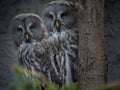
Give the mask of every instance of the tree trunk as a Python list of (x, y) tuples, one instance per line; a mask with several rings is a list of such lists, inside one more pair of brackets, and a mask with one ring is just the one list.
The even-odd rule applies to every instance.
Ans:
[(98, 87), (105, 84), (105, 66), (104, 49), (104, 32), (103, 28), (104, 20), (104, 0), (82, 0), (82, 4), (84, 7), (83, 13), (82, 16), (79, 21), (79, 55), (78, 67), (80, 68), (78, 69), (79, 75), (79, 82), (78, 82), (81, 89), (82, 90), (93, 90), (93, 88)]

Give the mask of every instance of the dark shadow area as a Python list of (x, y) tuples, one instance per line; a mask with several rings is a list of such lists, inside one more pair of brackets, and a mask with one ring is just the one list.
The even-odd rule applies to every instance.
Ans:
[(104, 0), (106, 1), (105, 4), (105, 29), (104, 27), (105, 33), (105, 47), (107, 58), (108, 70), (107, 75), (107, 79), (108, 83), (116, 81), (120, 81), (120, 69), (119, 71), (120, 65), (120, 1), (118, 0)]

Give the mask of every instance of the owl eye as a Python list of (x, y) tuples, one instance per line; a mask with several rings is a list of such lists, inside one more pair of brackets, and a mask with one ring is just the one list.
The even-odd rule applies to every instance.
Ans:
[(17, 28), (18, 32), (23, 32), (23, 29), (19, 27), (18, 26), (18, 30)]
[(37, 28), (33, 25), (31, 25), (30, 28), (31, 31), (33, 31)]
[(48, 17), (48, 18), (53, 19), (53, 15), (49, 14)]
[(66, 18), (68, 14), (66, 13), (62, 13), (61, 16), (62, 19), (65, 19)]

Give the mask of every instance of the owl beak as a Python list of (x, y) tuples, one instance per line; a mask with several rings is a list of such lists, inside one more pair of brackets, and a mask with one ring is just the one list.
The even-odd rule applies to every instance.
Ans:
[(56, 28), (60, 28), (61, 24), (59, 20), (56, 20), (55, 23)]
[(26, 42), (30, 42), (30, 37), (28, 33), (25, 33), (25, 36)]
[(29, 35), (27, 33), (25, 36), (26, 40), (30, 39), (29, 38)]

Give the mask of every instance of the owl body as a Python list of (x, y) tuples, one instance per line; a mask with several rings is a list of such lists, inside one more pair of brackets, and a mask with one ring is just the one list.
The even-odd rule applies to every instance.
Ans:
[[(30, 14), (22, 14), (18, 15), (11, 21), (11, 25), (10, 27), (12, 31), (12, 35), (14, 43), (17, 48), (18, 52), (18, 60), (20, 65), (21, 65), (27, 70), (35, 71), (42, 74), (47, 77), (50, 81), (56, 83), (60, 85), (62, 84), (62, 77), (60, 71), (60, 67), (56, 67), (55, 63), (53, 57), (54, 59), (54, 53), (52, 52), (56, 52), (52, 49), (55, 48), (60, 45), (58, 45), (58, 40), (59, 42), (63, 42), (62, 40), (67, 37), (66, 36), (63, 32), (61, 35), (59, 35), (56, 33), (54, 33), (51, 37), (50, 35), (48, 39), (48, 33), (42, 20), (38, 15), (29, 13)], [(28, 76), (27, 73), (26, 75)], [(59, 70), (57, 70), (58, 68)]]
[[(19, 63), (25, 67), (27, 71), (28, 70), (35, 71), (41, 74), (42, 74), (47, 77), (49, 81), (59, 85), (59, 87), (60, 85), (61, 87), (64, 82), (63, 81), (63, 75), (64, 75), (61, 70), (62, 70), (60, 66), (56, 66), (56, 63), (54, 59), (54, 53), (58, 51), (54, 50), (53, 51), (53, 47), (55, 49), (58, 45), (58, 39), (60, 43), (61, 42), (65, 42), (63, 40), (63, 38), (66, 38), (66, 35), (64, 33), (60, 35), (53, 34), (55, 35), (49, 37), (48, 39), (44, 39), (38, 42), (26, 43), (28, 44), (24, 43), (20, 46), (18, 55)], [(64, 37), (62, 38), (59, 40), (60, 37)], [(63, 66), (62, 64), (61, 66)]]
[[(47, 77), (50, 81), (53, 81), (61, 83), (60, 81), (61, 81), (58, 74), (56, 74), (54, 69), (52, 65), (54, 64), (52, 63), (51, 62), (51, 53), (49, 53), (48, 47), (49, 42), (52, 40), (48, 41), (44, 39), (48, 37), (48, 34), (44, 24), (42, 20), (38, 15), (31, 13), (25, 13), (27, 14), (22, 14), (18, 15), (14, 18), (12, 20), (10, 26), (10, 28), (12, 32), (12, 36), (14, 43), (15, 46), (18, 52), (18, 60), (19, 64), (25, 68), (26, 70), (25, 74), (28, 78), (30, 76), (27, 72), (27, 70), (35, 71), (42, 74)], [(39, 42), (39, 48), (38, 46), (37, 42)], [(53, 79), (55, 80), (52, 80)]]
[[(31, 70), (33, 73), (34, 71), (43, 75), (47, 78), (48, 78), (49, 81), (54, 83), (61, 84), (62, 82), (61, 83), (61, 78), (60, 78), (58, 73), (55, 72), (55, 68), (53, 66), (54, 62), (52, 62), (51, 54), (52, 56), (52, 54), (47, 47), (45, 48), (41, 47), (42, 45), (41, 43), (43, 42), (38, 42), (40, 43), (35, 43), (29, 44), (31, 43), (27, 44), (23, 44), (19, 50), (19, 55), (18, 57), (20, 61), (19, 63), (24, 67), (25, 67), (26, 70)], [(43, 51), (41, 50), (42, 48), (43, 50)], [(24, 72), (27, 73), (27, 72), (28, 71)]]
[(61, 0), (56, 0), (58, 1), (53, 1), (45, 5), (43, 9), (43, 20), (47, 28), (49, 35), (51, 36), (55, 33), (59, 33), (56, 35), (60, 35), (63, 32), (68, 35), (67, 36), (66, 40), (63, 40), (66, 42), (59, 42), (59, 39), (58, 42), (58, 46), (54, 45), (53, 44), (54, 48), (51, 50), (55, 49), (59, 52), (53, 52), (54, 59), (53, 59), (55, 63), (56, 67), (60, 67), (58, 70), (60, 69), (60, 74), (63, 75), (62, 78), (64, 83), (71, 83), (75, 81), (77, 81), (77, 71), (78, 51), (78, 33), (77, 22), (76, 9), (74, 4), (70, 2)]
[[(71, 2), (58, 0), (60, 1), (54, 1), (49, 3), (44, 6), (43, 11), (43, 18), (44, 24), (40, 18), (39, 20), (38, 16), (34, 18), (35, 14), (31, 20), (31, 15), (20, 15), (16, 17), (12, 21), (13, 39), (16, 46), (18, 47), (19, 51), (18, 55), (19, 63), (24, 66), (27, 70), (36, 71), (46, 76), (50, 81), (59, 85), (59, 86), (63, 86), (64, 83), (72, 83), (76, 81), (77, 81), (78, 77), (77, 76), (77, 63), (78, 59), (77, 55), (78, 51), (78, 33), (76, 13), (74, 5)], [(28, 22), (28, 25), (25, 23)]]

